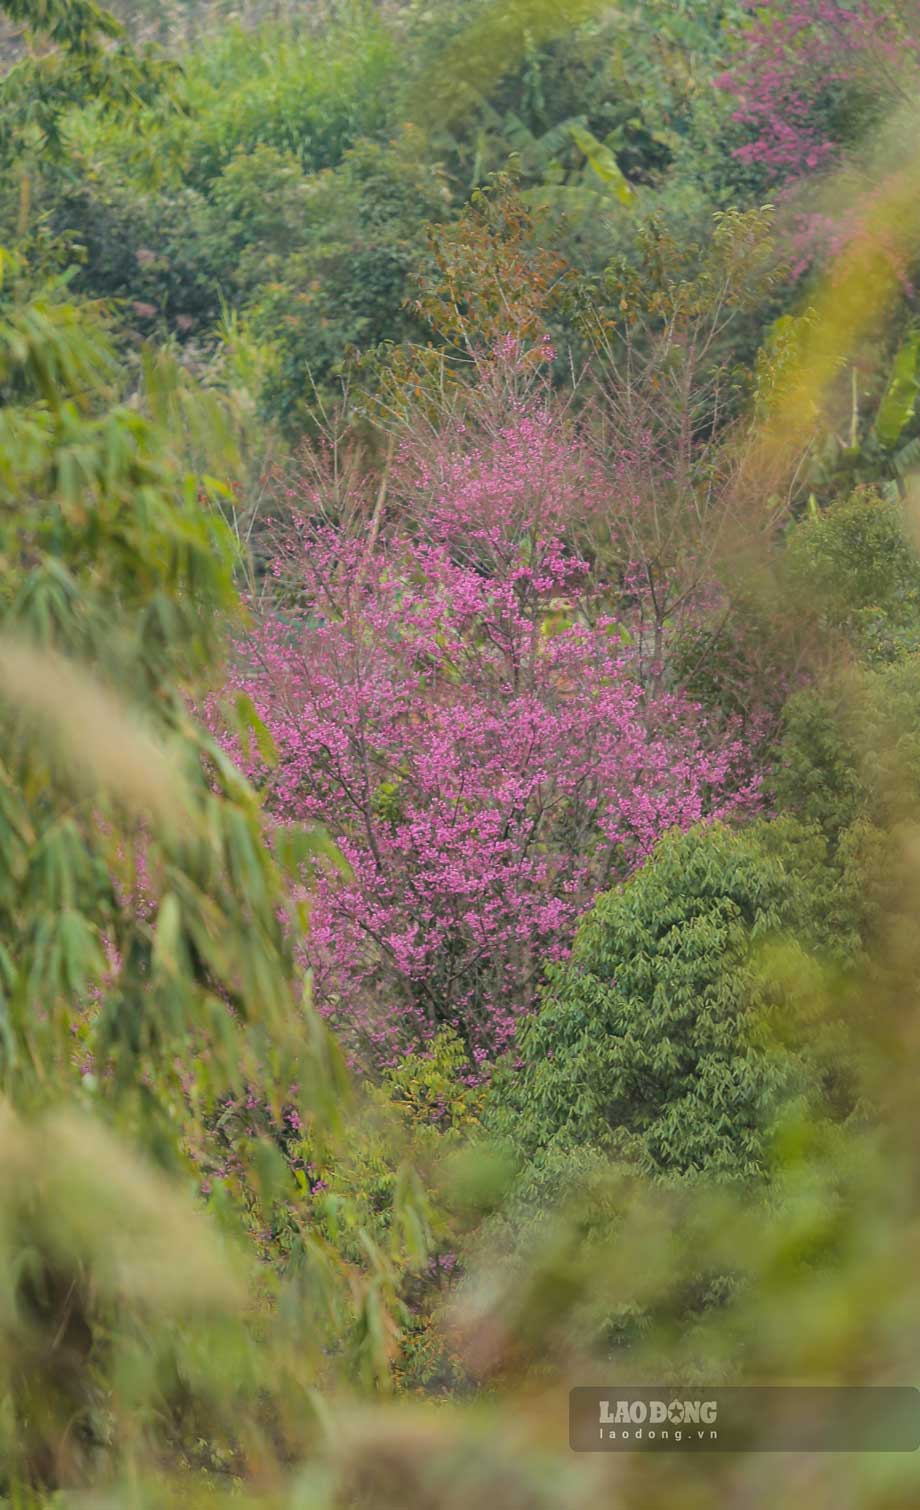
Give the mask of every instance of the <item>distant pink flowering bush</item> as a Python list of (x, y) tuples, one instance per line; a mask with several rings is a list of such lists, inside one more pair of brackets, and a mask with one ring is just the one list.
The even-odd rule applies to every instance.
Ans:
[(829, 123), (855, 88), (882, 104), (890, 95), (892, 78), (909, 55), (916, 55), (918, 14), (915, 0), (904, 0), (899, 4), (883, 4), (876, 0), (790, 0), (776, 5), (747, 4), (751, 17), (737, 36), (738, 47), (730, 68), (715, 80), (718, 86), (733, 95), (737, 102), (732, 118), (750, 129), (750, 140), (735, 151), (741, 160), (762, 165), (776, 181), (795, 180), (833, 160), (841, 144)]
[(271, 770), (249, 761), (277, 820), (321, 820), (332, 831), (351, 867), (351, 876), (323, 875), (313, 893), (308, 947), (318, 1004), (356, 1051), (384, 1064), (449, 1022), (461, 1032), (478, 1062), (509, 1046), (519, 1017), (532, 1007), (544, 962), (566, 954), (577, 915), (595, 895), (641, 863), (663, 831), (754, 804), (757, 785), (740, 742), (715, 729), (677, 689), (652, 692), (640, 685), (629, 637), (604, 607), (599, 583), (569, 542), (590, 512), (606, 504), (596, 470), (539, 405), (521, 405), (508, 421), (470, 435), (457, 423), (448, 438), (402, 448), (394, 466), (390, 525), (364, 534), (323, 520), (318, 499), (306, 496), (282, 536), (273, 568), (285, 607), (264, 617), (243, 651), (235, 685), (251, 697), (275, 741), (279, 759)]

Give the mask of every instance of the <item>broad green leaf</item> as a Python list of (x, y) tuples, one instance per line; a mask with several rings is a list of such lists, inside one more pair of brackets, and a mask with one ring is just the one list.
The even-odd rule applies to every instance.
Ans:
[(585, 126), (574, 122), (569, 124), (569, 132), (576, 145), (583, 154), (594, 172), (624, 205), (631, 205), (635, 199), (635, 193), (624, 176), (613, 152), (593, 135)]
[(899, 349), (894, 360), (888, 386), (878, 410), (874, 427), (876, 438), (883, 447), (890, 448), (896, 445), (901, 435), (914, 416), (916, 399), (920, 382), (917, 370), (920, 351), (920, 331), (914, 331)]

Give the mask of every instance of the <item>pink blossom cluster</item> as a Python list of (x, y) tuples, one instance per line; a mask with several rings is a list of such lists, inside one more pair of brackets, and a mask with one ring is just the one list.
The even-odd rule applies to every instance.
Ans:
[(777, 180), (794, 180), (825, 165), (836, 156), (839, 145), (822, 121), (822, 106), (833, 99), (838, 105), (841, 92), (860, 82), (878, 97), (885, 88), (885, 73), (916, 54), (918, 40), (914, 0), (899, 5), (882, 5), (876, 0), (795, 0), (791, 3), (767, 6), (748, 0), (749, 19), (738, 34), (738, 46), (731, 67), (714, 81), (738, 100), (732, 119), (750, 129), (752, 139), (735, 151), (741, 161), (760, 164)]
[(912, 298), (915, 292), (914, 273), (903, 250), (897, 243), (897, 234), (886, 222), (884, 201), (892, 178), (884, 178), (854, 204), (832, 215), (816, 211), (799, 210), (794, 218), (791, 245), (795, 258), (790, 264), (791, 277), (797, 278), (817, 260), (831, 263), (831, 280), (839, 280), (847, 252), (869, 251), (879, 266), (885, 265), (907, 298)]
[(269, 769), (254, 754), (247, 760), (275, 822), (320, 821), (332, 832), (351, 870), (346, 878), (331, 869), (313, 884), (308, 952), (316, 1000), (358, 1058), (386, 1065), (448, 1023), (463, 1035), (478, 1065), (510, 1046), (521, 1015), (532, 1008), (545, 961), (565, 956), (577, 917), (597, 894), (641, 863), (664, 830), (755, 806), (758, 783), (741, 740), (715, 727), (677, 688), (649, 691), (637, 674), (636, 653), (588, 561), (572, 546), (592, 510), (617, 506), (584, 452), (541, 405), (521, 405), (508, 421), (468, 434), (461, 423), (429, 444), (409, 443), (399, 452), (390, 485), (390, 515), (382, 528), (362, 531), (323, 521), (315, 497), (305, 497), (283, 529), (273, 565), (280, 606), (262, 617), (240, 654), (234, 685), (249, 695), (273, 737), (279, 758)]

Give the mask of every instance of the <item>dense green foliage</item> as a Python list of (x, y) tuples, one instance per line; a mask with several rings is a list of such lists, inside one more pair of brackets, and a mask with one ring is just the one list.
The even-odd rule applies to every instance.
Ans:
[[(39, 116), (22, 102), (32, 87), (30, 60), (18, 61), (4, 82), (8, 197), (1, 228), (62, 237), (81, 261), (77, 285), (89, 296), (121, 299), (124, 323), (145, 336), (170, 331), (186, 344), (214, 342), (223, 301), (239, 303), (254, 334), (273, 354), (263, 403), (290, 430), (303, 424), (314, 382), (326, 391), (350, 344), (400, 339), (414, 329), (401, 310), (429, 220), (448, 217), (513, 154), (527, 203), (552, 213), (553, 239), (591, 271), (604, 264), (634, 215), (662, 212), (685, 232), (704, 226), (710, 210), (730, 204), (740, 178), (728, 153), (715, 150), (719, 134), (732, 138), (728, 114), (700, 85), (718, 53), (720, 16), (657, 7), (653, 27), (643, 6), (610, 19), (597, 4), (506, 9), (492, 5), (399, 6), (389, 15), (358, 1), (334, 7), (312, 26), (291, 15), (253, 30), (228, 25), (182, 60), (182, 75), (159, 74), (124, 48), (79, 54), (142, 69), (145, 87), (133, 89), (134, 127), (128, 135), (118, 117), (128, 88), (120, 73), (86, 82), (69, 64), (68, 91)], [(27, 204), (15, 186), (28, 173)], [(445, 91), (432, 82), (447, 76), (455, 82)]]
[(819, 1089), (815, 1069), (770, 1042), (768, 1018), (778, 1005), (758, 954), (793, 930), (807, 944), (809, 895), (776, 855), (763, 852), (756, 838), (713, 828), (663, 841), (653, 861), (620, 889), (601, 898), (581, 925), (570, 962), (552, 968), (544, 1005), (521, 1035), (522, 1070), (511, 1070), (506, 1101), (498, 1085), (493, 1092), (495, 1126), (527, 1160), (562, 1149), (593, 1146), (628, 1159), (653, 1175), (702, 1173), (715, 1178), (751, 1178), (763, 1173), (770, 1124), (792, 1099)]
[[(237, 1316), (254, 1258), (221, 1251), (220, 1235), (202, 1230), (184, 1191), (192, 1174), (209, 1186), (231, 1234), (277, 1228), (280, 1278), (299, 1317), (299, 1370), (308, 1358), (310, 1304), (293, 1296), (313, 1290), (357, 1368), (374, 1378), (385, 1365), (384, 1321), (393, 1296), (389, 1262), (375, 1238), (416, 1265), (425, 1249), (424, 1202), (394, 1151), (380, 1198), (389, 1214), (381, 1225), (351, 1207), (345, 1163), (327, 1238), (307, 1234), (297, 1213), (296, 1151), (283, 1158), (282, 1105), (323, 1159), (339, 1135), (345, 1071), (294, 976), (284, 869), (297, 873), (323, 840), (291, 829), (268, 851), (256, 796), (188, 711), (188, 687), (207, 676), (235, 601), (232, 535), (205, 497), (219, 485), (186, 469), (195, 436), (216, 435), (214, 410), (159, 356), (132, 380), (119, 365), (96, 309), (72, 302), (62, 281), (34, 289), (8, 256), (3, 289), (2, 666), (2, 1059), (4, 1092), (18, 1109), (40, 1119), (28, 1133), (5, 1113), (4, 1308), (12, 1329), (4, 1345), (4, 1471), (52, 1482), (84, 1472), (101, 1450), (132, 1453), (158, 1429), (148, 1413), (180, 1411), (194, 1377), (218, 1455), (241, 1399), (260, 1389), (260, 1365)], [(175, 1191), (111, 1140), (108, 1126), (179, 1180)], [(349, 1255), (356, 1242), (376, 1266), (372, 1290), (355, 1290)], [(163, 1280), (162, 1268), (180, 1247), (188, 1259), (176, 1281)], [(33, 1200), (37, 1168), (45, 1195)]]

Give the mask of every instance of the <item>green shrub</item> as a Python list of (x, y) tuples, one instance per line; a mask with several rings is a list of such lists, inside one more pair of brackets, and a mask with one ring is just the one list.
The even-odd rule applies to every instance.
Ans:
[(771, 793), (778, 807), (820, 827), (833, 843), (858, 819), (883, 827), (911, 816), (920, 790), (920, 654), (912, 654), (893, 664), (839, 672), (817, 685), (797, 691), (788, 700), (783, 711), (783, 734), (770, 783)]
[(768, 1129), (792, 1098), (809, 1096), (809, 1072), (800, 1049), (780, 1045), (764, 1024), (782, 1001), (782, 985), (763, 970), (758, 952), (783, 941), (804, 958), (802, 943), (789, 943), (793, 930), (808, 943), (810, 900), (793, 871), (758, 841), (757, 831), (738, 833), (716, 825), (662, 839), (651, 860), (622, 886), (598, 899), (579, 929), (570, 961), (551, 967), (542, 1008), (521, 1032), (520, 1067), (505, 1064), (496, 1077), (485, 1122), (527, 1159), (543, 1160), (553, 1150), (590, 1146), (625, 1157), (657, 1175), (704, 1173), (715, 1178), (760, 1176), (765, 1172)]
[(344, 6), (338, 19), (319, 32), (269, 24), (258, 31), (230, 28), (186, 63), (189, 120), (176, 130), (188, 156), (188, 182), (199, 188), (215, 179), (237, 151), (264, 145), (295, 155), (308, 172), (336, 164), (350, 144), (384, 125), (399, 63), (394, 40), (374, 7), (358, 3)]
[(411, 280), (423, 255), (426, 223), (444, 215), (446, 192), (439, 170), (421, 160), (414, 132), (385, 144), (363, 141), (350, 150), (338, 167), (315, 175), (306, 185), (300, 247), (279, 265), (269, 249), (258, 267), (260, 247), (251, 245), (241, 263), (241, 277), (254, 287), (267, 268), (271, 275), (252, 304), (252, 321), (257, 338), (272, 345), (276, 357), (263, 394), (265, 409), (293, 432), (303, 428), (314, 400), (313, 383), (322, 391), (337, 375), (346, 348), (354, 343), (367, 346), (420, 333), (420, 323), (405, 306)]
[(790, 530), (785, 547), (785, 573), (792, 595), (818, 615), (819, 628), (842, 634), (859, 657), (870, 663), (888, 662), (920, 647), (920, 560), (905, 532), (903, 513), (900, 505), (865, 487), (823, 511), (813, 510)]

